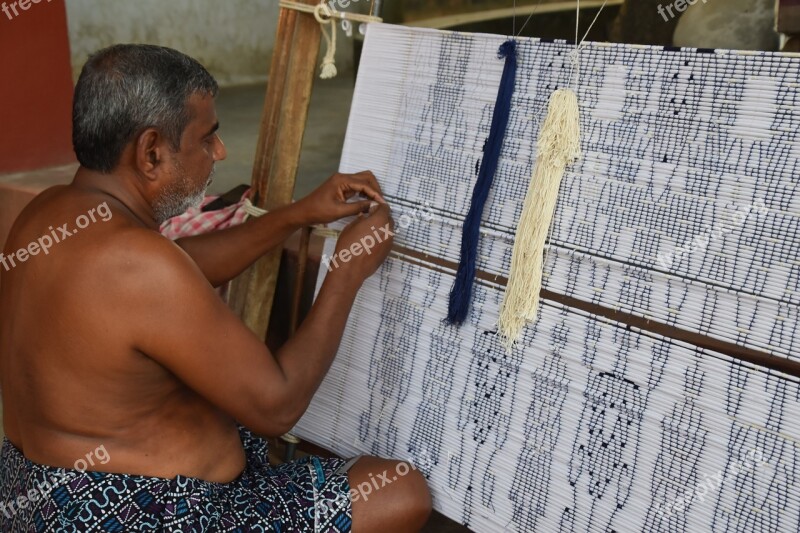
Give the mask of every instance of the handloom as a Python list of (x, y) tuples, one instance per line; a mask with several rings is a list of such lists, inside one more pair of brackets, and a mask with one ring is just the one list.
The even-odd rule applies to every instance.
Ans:
[[(335, 363), (295, 433), (344, 456), (360, 453), (409, 458), (428, 476), (437, 509), (477, 531), (788, 531), (800, 528), (800, 496), (797, 467), (800, 430), (800, 380), (788, 374), (546, 300), (510, 352), (496, 330), (517, 227), (537, 158), (537, 141), (550, 94), (570, 83), (572, 43), (517, 39), (518, 70), (504, 146), (482, 220), (471, 311), (461, 328), (446, 324), (448, 295), (460, 256), (461, 231), (491, 121), (503, 64), (495, 57), (503, 37), (372, 25), (368, 32), (341, 165), (343, 173), (371, 168), (379, 178), (400, 226), (397, 251), (360, 292)], [(543, 287), (550, 293), (631, 315), (763, 354), (767, 360), (800, 361), (797, 338), (800, 298), (800, 195), (795, 193), (800, 167), (800, 60), (787, 55), (587, 43), (582, 50), (579, 88), (582, 160), (568, 167), (560, 189), (544, 263)], [(433, 217), (413, 217), (423, 205)]]

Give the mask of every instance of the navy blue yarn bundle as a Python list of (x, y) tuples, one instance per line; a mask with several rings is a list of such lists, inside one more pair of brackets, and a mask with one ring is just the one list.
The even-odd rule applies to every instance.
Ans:
[(450, 294), (447, 323), (459, 325), (465, 321), (469, 313), (472, 297), (472, 288), (475, 276), (477, 253), (480, 235), (480, 227), (485, 205), (494, 180), (509, 119), (512, 96), (514, 91), (517, 67), (516, 52), (517, 41), (508, 40), (499, 48), (498, 57), (506, 59), (494, 110), (489, 136), (484, 146), (484, 155), (473, 192), (470, 207), (463, 226), (460, 261), (453, 287)]

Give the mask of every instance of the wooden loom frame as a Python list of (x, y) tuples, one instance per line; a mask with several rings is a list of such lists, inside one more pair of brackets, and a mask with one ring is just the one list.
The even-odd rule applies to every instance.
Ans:
[[(279, 17), (261, 120), (257, 150), (252, 174), (253, 204), (269, 211), (292, 203), (312, 91), (317, 69), (316, 65), (322, 34), (321, 26), (313, 14), (305, 13), (292, 9), (280, 8)], [(267, 336), (275, 295), (283, 248), (278, 248), (260, 258), (232, 283), (230, 306), (254, 333), (264, 340)], [(292, 335), (298, 325), (303, 286), (310, 243), (311, 228), (303, 228), (299, 247), (297, 276), (292, 297), (289, 328)], [(320, 0), (297, 0), (310, 6), (316, 6)], [(375, 0), (371, 0), (370, 15), (374, 16)], [(337, 31), (334, 21), (332, 31)]]
[[(316, 69), (316, 61), (322, 34), (320, 25), (312, 15), (281, 7), (260, 126), (260, 131), (252, 177), (252, 186), (255, 193), (253, 203), (262, 209), (273, 210), (292, 202), (303, 139)], [(265, 340), (273, 303), (282, 251), (281, 247), (258, 259), (253, 265), (234, 281), (231, 293), (231, 306), (249, 328), (261, 338)], [(316, 5), (318, 0), (299, 0), (305, 4)]]

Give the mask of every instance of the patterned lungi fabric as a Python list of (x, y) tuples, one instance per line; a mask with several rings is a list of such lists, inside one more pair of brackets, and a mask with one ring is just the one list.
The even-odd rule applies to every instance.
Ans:
[(127, 532), (131, 531), (216, 532), (274, 531), (279, 532), (345, 532), (351, 530), (352, 516), (347, 472), (336, 472), (345, 464), (345, 460), (311, 457), (276, 467), (270, 465), (267, 458), (267, 442), (242, 428), (241, 435), (247, 457), (247, 467), (235, 481), (223, 484), (181, 476), (171, 479), (80, 471), (45, 466), (31, 462), (7, 439), (3, 441), (0, 474), (0, 532)]

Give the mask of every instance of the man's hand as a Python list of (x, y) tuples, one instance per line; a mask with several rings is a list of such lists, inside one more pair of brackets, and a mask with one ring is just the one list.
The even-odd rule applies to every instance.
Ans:
[(336, 247), (336, 254), (331, 262), (334, 268), (331, 272), (339, 271), (346, 279), (359, 285), (376, 271), (388, 256), (392, 248), (394, 233), (394, 225), (389, 206), (385, 203), (374, 207), (368, 215), (361, 215), (344, 229), (340, 235)]
[[(355, 174), (335, 174), (308, 196), (295, 203), (294, 207), (299, 211), (306, 225), (329, 223), (346, 217), (368, 212), (372, 202), (385, 203), (381, 189), (373, 173), (369, 171), (365, 171)], [(357, 194), (367, 199), (361, 201), (347, 202)]]

